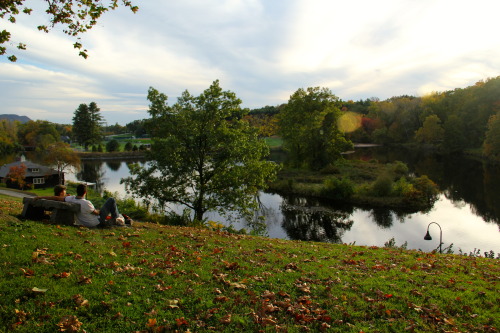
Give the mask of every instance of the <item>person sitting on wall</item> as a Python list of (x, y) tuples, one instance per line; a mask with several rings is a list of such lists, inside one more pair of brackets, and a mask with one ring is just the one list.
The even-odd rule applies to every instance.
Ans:
[[(84, 184), (79, 184), (76, 189), (78, 195), (72, 196), (65, 196), (65, 185), (64, 189), (58, 188), (57, 191), (59, 195), (43, 197), (35, 197), (34, 200), (43, 199), (75, 203), (79, 204), (81, 208), (80, 211), (76, 215), (78, 222), (82, 225), (88, 227), (104, 227), (114, 225), (123, 225), (120, 220), (116, 219), (121, 219), (116, 202), (116, 201), (113, 197), (108, 198), (100, 210), (96, 210), (93, 204), (85, 198), (87, 191), (87, 186)], [(108, 215), (111, 215), (111, 219), (107, 220)], [(56, 189), (54, 189), (54, 193), (56, 194)]]

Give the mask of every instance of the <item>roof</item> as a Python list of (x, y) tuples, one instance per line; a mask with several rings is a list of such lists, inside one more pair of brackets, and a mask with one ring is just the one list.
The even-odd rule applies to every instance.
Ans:
[[(23, 164), (27, 166), (25, 177), (37, 177), (49, 175), (58, 174), (58, 171), (53, 169), (49, 167), (34, 163), (30, 161), (26, 160), (27, 161), (18, 161), (11, 163), (3, 165), (0, 169), (0, 177), (2, 178), (6, 177), (9, 172), (11, 167), (15, 166), (19, 166)], [(36, 172), (30, 171), (34, 169), (38, 169), (40, 171)]]

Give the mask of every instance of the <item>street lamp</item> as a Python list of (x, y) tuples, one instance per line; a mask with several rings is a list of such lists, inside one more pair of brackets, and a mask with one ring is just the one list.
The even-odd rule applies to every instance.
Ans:
[(442, 243), (443, 245), (442, 238), (442, 231), (441, 227), (438, 223), (434, 222), (430, 222), (427, 228), (427, 232), (425, 236), (424, 235), (424, 240), (432, 240), (432, 238), (429, 232), (429, 228), (431, 224), (436, 224), (440, 229), (440, 246), (439, 244), (440, 253), (442, 253)]

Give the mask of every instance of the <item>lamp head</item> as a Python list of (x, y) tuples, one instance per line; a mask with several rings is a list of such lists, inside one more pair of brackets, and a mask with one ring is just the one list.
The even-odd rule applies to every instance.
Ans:
[(432, 238), (429, 232), (429, 230), (427, 230), (427, 232), (425, 236), (424, 235), (424, 240), (432, 240)]

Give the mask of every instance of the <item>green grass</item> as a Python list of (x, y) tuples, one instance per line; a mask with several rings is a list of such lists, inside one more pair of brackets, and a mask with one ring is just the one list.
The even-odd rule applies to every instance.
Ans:
[(269, 145), (270, 148), (274, 148), (281, 147), (283, 143), (283, 142), (282, 138), (278, 137), (266, 137), (268, 138), (264, 138), (265, 142)]
[(89, 332), (187, 332), (254, 332), (258, 331), (279, 332), (325, 331), (332, 332), (428, 332), (433, 331), (496, 332), (500, 326), (499, 299), (500, 261), (495, 259), (426, 253), (395, 248), (364, 247), (280, 240), (224, 233), (202, 228), (187, 228), (138, 223), (134, 227), (97, 230), (60, 226), (30, 221), (19, 221), (16, 217), (23, 206), (17, 201), (0, 199), (0, 331), (37, 332), (71, 331), (71, 327)]

